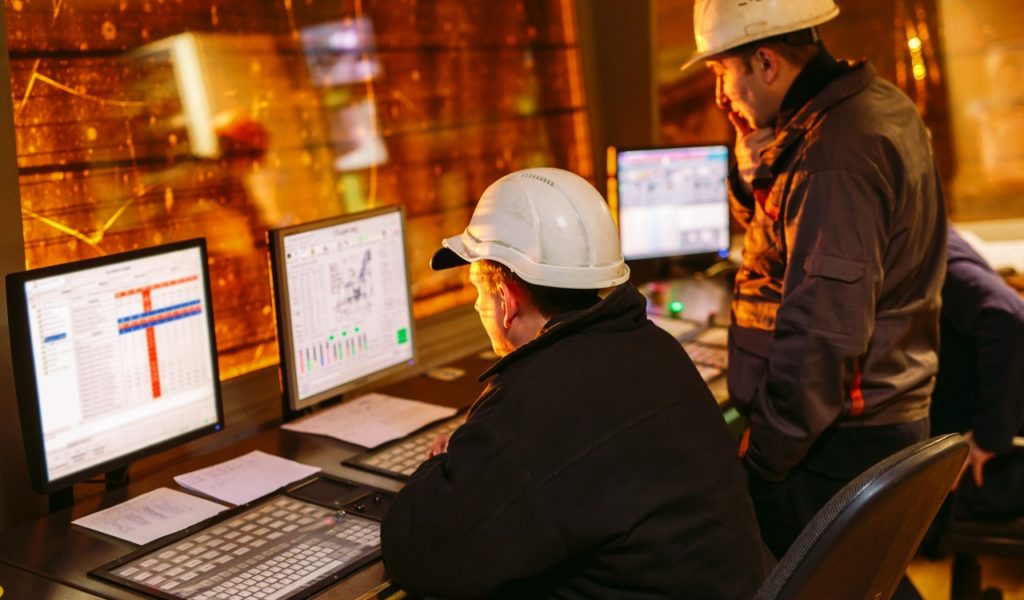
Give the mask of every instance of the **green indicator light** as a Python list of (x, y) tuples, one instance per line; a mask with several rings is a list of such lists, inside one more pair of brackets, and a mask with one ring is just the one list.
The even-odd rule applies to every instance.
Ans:
[(360, 328), (358, 327), (355, 328), (355, 333), (359, 333), (360, 332)]
[(408, 342), (408, 333), (407, 328), (402, 328), (396, 331), (397, 337), (397, 341), (400, 345)]
[(347, 331), (343, 331), (342, 334), (343, 337), (347, 336)]
[(329, 336), (329, 341), (333, 341), (335, 339), (333, 335)]
[(685, 308), (684, 302), (677, 301), (672, 301), (669, 305), (670, 312), (674, 313), (678, 313), (682, 312)]

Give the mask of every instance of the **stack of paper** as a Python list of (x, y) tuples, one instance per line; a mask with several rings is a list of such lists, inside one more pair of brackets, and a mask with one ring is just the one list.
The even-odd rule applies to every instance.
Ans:
[(288, 424), (281, 428), (293, 431), (329, 436), (347, 442), (370, 448), (375, 447), (389, 441), (403, 437), (435, 421), (453, 416), (457, 409), (379, 394), (368, 394)]

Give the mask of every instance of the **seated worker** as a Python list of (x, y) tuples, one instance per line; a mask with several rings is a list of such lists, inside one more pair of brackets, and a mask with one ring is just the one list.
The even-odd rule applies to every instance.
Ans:
[(969, 455), (958, 488), (958, 512), (964, 516), (1018, 516), (1024, 514), (1024, 449), (1013, 447), (1013, 438), (1024, 432), (1024, 301), (951, 227), (948, 233), (947, 276), (942, 290), (941, 339), (939, 365), (931, 409), (933, 435), (954, 432), (964, 433), (969, 443)]
[[(437, 270), (470, 263), (470, 280), (479, 294), (475, 306), (499, 360), (481, 378), (493, 378), (443, 452), (425, 462), (396, 497), (382, 525), (382, 552), (394, 582), (413, 593), (444, 597), (751, 598), (767, 575), (773, 561), (763, 547), (734, 442), (708, 389), (678, 342), (647, 319), (644, 298), (628, 280), (615, 225), (602, 197), (587, 181), (569, 172), (549, 167), (514, 172), (486, 188), (464, 234), (446, 239), (431, 264)], [(602, 299), (601, 288), (615, 288)]]

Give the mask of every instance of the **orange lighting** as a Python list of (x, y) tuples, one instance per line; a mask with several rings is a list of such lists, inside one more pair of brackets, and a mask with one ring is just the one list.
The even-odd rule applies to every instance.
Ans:
[(606, 183), (607, 189), (607, 199), (610, 211), (617, 225), (618, 222), (618, 204), (617, 181), (617, 149), (613, 146), (608, 146), (606, 154), (606, 165), (607, 179)]

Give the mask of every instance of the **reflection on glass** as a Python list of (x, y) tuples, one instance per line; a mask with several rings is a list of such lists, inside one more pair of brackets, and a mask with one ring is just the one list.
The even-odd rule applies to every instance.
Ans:
[(492, 181), (512, 169), (542, 165), (562, 166), (590, 176), (589, 145), (572, 1), (568, 0), (483, 3), (472, 0), (405, 0), (400, 2), (247, 0), (178, 2), (159, 1), (67, 0), (46, 4), (12, 0), (5, 3), (27, 263), (34, 267), (199, 236), (208, 238), (221, 369), (226, 378), (277, 362), (266, 253), (265, 229), (392, 203), (406, 205), (415, 314), (422, 317), (469, 301), (472, 295), (461, 272), (431, 273), (427, 260), (440, 239), (463, 228), (478, 194)]
[(381, 74), (381, 66), (376, 57), (371, 23), (366, 17), (355, 19), (345, 19), (304, 28), (300, 35), (313, 86), (321, 92), (321, 102), (327, 123), (329, 144), (334, 154), (333, 166), (337, 172), (356, 171), (386, 163), (388, 158), (387, 150), (380, 133), (372, 91), (375, 87), (371, 84)]

